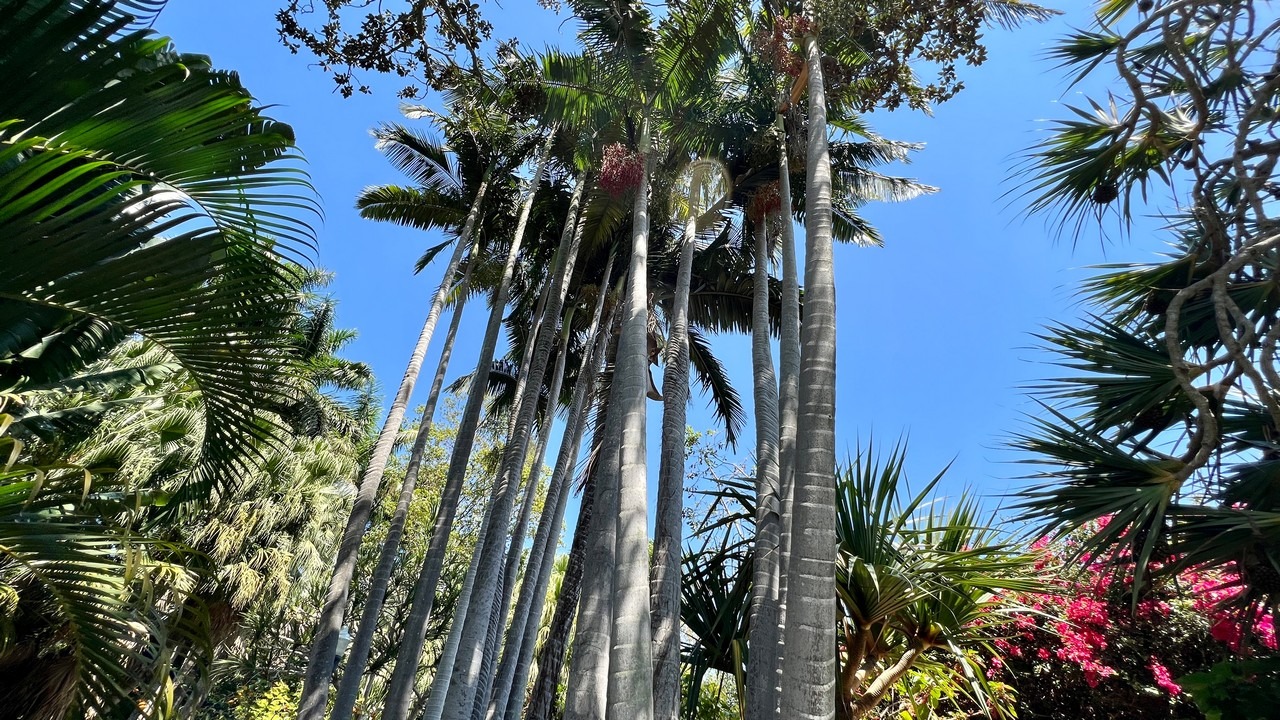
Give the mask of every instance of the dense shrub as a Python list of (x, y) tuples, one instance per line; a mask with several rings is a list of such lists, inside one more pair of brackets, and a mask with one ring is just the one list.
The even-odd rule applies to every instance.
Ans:
[(1042, 554), (1037, 569), (1042, 573), (1058, 575), (1056, 593), (1019, 597), (1033, 612), (1014, 615), (1014, 624), (1002, 626), (1004, 636), (994, 641), (1002, 656), (989, 659), (988, 676), (1013, 684), (1017, 692), (1018, 717), (1024, 720), (1044, 718), (1125, 718), (1134, 720), (1205, 717), (1182, 678), (1234, 659), (1274, 656), (1277, 646), (1272, 614), (1237, 609), (1230, 601), (1240, 592), (1240, 580), (1232, 567), (1211, 573), (1191, 570), (1145, 582), (1135, 595), (1130, 574), (1116, 564), (1086, 557), (1072, 564), (1073, 540), (1056, 546), (1042, 540), (1032, 546)]

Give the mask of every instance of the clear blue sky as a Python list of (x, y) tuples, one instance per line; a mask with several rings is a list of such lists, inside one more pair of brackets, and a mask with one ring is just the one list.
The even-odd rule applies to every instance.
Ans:
[[(887, 239), (885, 248), (837, 247), (838, 327), (838, 442), (850, 452), (871, 434), (885, 443), (909, 433), (911, 476), (921, 483), (954, 458), (948, 490), (969, 485), (990, 496), (1008, 491), (1021, 471), (1001, 444), (1036, 408), (1021, 387), (1053, 374), (1030, 334), (1046, 323), (1079, 314), (1075, 288), (1091, 263), (1149, 260), (1162, 241), (1148, 233), (1104, 246), (1095, 231), (1076, 242), (1058, 239), (1042, 218), (1023, 218), (1013, 177), (1023, 151), (1047, 130), (1049, 119), (1068, 117), (1067, 104), (1083, 105), (1083, 99), (1043, 55), (1048, 44), (1071, 28), (1087, 26), (1086, 3), (1073, 1), (1065, 18), (1011, 32), (990, 29), (988, 64), (963, 71), (967, 88), (930, 117), (907, 111), (875, 114), (872, 126), (889, 138), (927, 143), (904, 172), (941, 189), (940, 193), (899, 205), (867, 206), (865, 213)], [(154, 26), (185, 52), (209, 54), (219, 68), (234, 69), (274, 117), (292, 124), (327, 214), (320, 232), (320, 264), (338, 274), (332, 290), (340, 302), (339, 324), (360, 331), (349, 354), (372, 364), (387, 394), (397, 386), (441, 268), (413, 276), (412, 263), (436, 236), (360, 220), (352, 206), (357, 192), (367, 185), (405, 181), (374, 149), (368, 130), (380, 122), (398, 120), (397, 78), (364, 77), (376, 94), (343, 99), (333, 92), (333, 82), (304, 55), (291, 55), (277, 41), (273, 16), (281, 0), (173, 0)], [(571, 45), (574, 27), (529, 0), (484, 5), (498, 37), (518, 37), (526, 46)], [(752, 393), (747, 339), (722, 338), (718, 346), (748, 404)], [(464, 327), (451, 377), (464, 371), (482, 330), (481, 309), (476, 302)], [(712, 424), (702, 399), (695, 399), (689, 423), (702, 428)], [(661, 405), (650, 403), (651, 426), (656, 432)]]

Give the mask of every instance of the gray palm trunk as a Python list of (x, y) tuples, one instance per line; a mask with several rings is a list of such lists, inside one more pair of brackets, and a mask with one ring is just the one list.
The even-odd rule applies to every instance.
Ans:
[[(464, 623), (458, 621), (466, 616), (479, 565), (479, 553), (473, 553), (468, 564), (468, 568), (454, 610), (453, 619), (446, 640), (436, 664), (436, 670), (431, 683), (426, 705), (420, 717), (424, 720), (439, 720), (443, 714), (453, 665), (458, 653)], [(491, 521), (490, 514), (486, 513), (484, 517), (479, 531), (483, 537)]]
[(778, 392), (770, 345), (769, 286), (768, 259), (770, 255), (769, 218), (761, 218), (756, 227), (752, 325), (752, 343), (753, 387), (756, 439), (756, 532), (753, 557), (753, 580), (750, 613), (750, 649), (746, 683), (746, 720), (767, 720), (777, 715), (778, 687), (779, 597), (780, 565), (779, 452)]
[[(487, 707), (488, 684), (484, 670), (484, 655), (492, 637), (495, 643), (505, 620), (502, 615), (509, 606), (510, 589), (502, 589), (507, 525), (518, 489), (527, 453), (529, 436), (552, 346), (556, 336), (555, 327), (566, 296), (582, 235), (577, 219), (577, 210), (584, 184), (580, 179), (577, 185), (557, 254), (552, 279), (552, 289), (543, 316), (542, 331), (538, 333), (531, 366), (523, 374), (528, 380), (524, 387), (512, 435), (505, 449), (495, 492), (494, 521), (478, 549), (481, 559), (469, 611), (465, 619), (460, 652), (454, 665), (444, 717), (448, 720), (469, 720)], [(497, 633), (490, 633), (490, 625), (497, 612)]]
[[(427, 706), (421, 717), (425, 719), (438, 720), (443, 716), (454, 665), (456, 661), (467, 614), (470, 608), (470, 603), (481, 558), (480, 553), (472, 552), (460, 594), (451, 619), (449, 632), (432, 680)], [(514, 429), (514, 417), (518, 410), (526, 378), (523, 372), (530, 364), (535, 343), (529, 341), (522, 356), (520, 366), (522, 371), (517, 384), (515, 402), (511, 411), (512, 415), (508, 430), (508, 441)], [(481, 539), (488, 534), (495, 504), (490, 496), (478, 535)], [(549, 291), (549, 284), (540, 295), (534, 314), (537, 319), (533, 335), (537, 333)], [(492, 491), (497, 492), (496, 484)]]
[(689, 364), (688, 309), (697, 227), (697, 206), (701, 192), (703, 170), (695, 169), (688, 201), (688, 216), (681, 241), (666, 350), (662, 394), (664, 398), (651, 586), (653, 648), (654, 658), (653, 698), (655, 718), (674, 720), (679, 716), (681, 687), (680, 668), (680, 591), (686, 438), (686, 415), (689, 391)]
[(366, 531), (384, 472), (399, 432), (430, 341), (462, 258), (468, 247), (488, 183), (487, 173), (476, 194), (441, 281), (435, 293), (425, 322), (410, 357), (406, 370), (378, 437), (365, 470), (339, 546), (334, 570), (314, 635), (298, 711), (298, 720), (322, 720), (325, 714), (330, 681), (334, 671), (339, 632), (343, 621), (360, 545)]
[[(583, 577), (588, 555), (588, 544), (592, 539), (594, 510), (598, 483), (604, 462), (597, 461), (587, 476), (583, 487), (568, 561), (547, 637), (538, 654), (537, 661), (538, 670), (525, 715), (525, 720), (550, 720), (564, 665), (565, 652), (583, 591)], [(603, 439), (616, 436), (616, 426), (612, 436), (608, 427), (597, 426), (597, 436), (593, 438), (592, 447), (600, 448)], [(608, 425), (606, 403), (597, 407), (598, 416)], [(616, 333), (610, 332), (610, 336), (616, 341)], [(612, 319), (607, 327), (614, 327)]]
[[(565, 319), (562, 348), (552, 375), (546, 422), (539, 432), (539, 440), (532, 458), (523, 498), (516, 522), (510, 531), (512, 542), (507, 554), (507, 560), (501, 587), (495, 602), (496, 609), (490, 620), (482, 666), (481, 683), (477, 690), (473, 717), (484, 708), (477, 707), (487, 698), (509, 692), (511, 677), (506, 678), (504, 690), (502, 677), (495, 678), (493, 667), (500, 651), (500, 631), (505, 624), (514, 587), (520, 567), (528, 524), (537, 495), (542, 467), (544, 462), (555, 412), (554, 403), (560, 392), (565, 368), (570, 315)], [(491, 698), (487, 706), (492, 709), (494, 702)]]
[(457, 510), (487, 390), (488, 378), (510, 291), (511, 281), (538, 185), (550, 154), (554, 132), (544, 144), (523, 197), (519, 216), (499, 285), (494, 292), (493, 303), (467, 400), (457, 431), (454, 445), (425, 560), (416, 583), (409, 614), (384, 705), (383, 720), (405, 720), (412, 700), (413, 689), (437, 586), (443, 567), (449, 537)]
[(616, 407), (622, 416), (620, 442), (617, 446), (620, 466), (616, 523), (612, 640), (607, 697), (607, 717), (628, 720), (653, 720), (653, 671), (649, 576), (650, 563), (647, 524), (646, 396), (648, 378), (647, 322), (648, 318), (647, 263), (649, 226), (648, 195), (653, 162), (649, 122), (645, 117), (640, 133), (639, 152), (645, 163), (634, 203), (630, 269), (614, 381), (618, 391)]
[(614, 261), (610, 255), (599, 291), (592, 321), (586, 336), (591, 344), (581, 363), (561, 445), (544, 504), (545, 510), (539, 521), (514, 616), (498, 677), (498, 684), (488, 716), (489, 720), (519, 720), (538, 629), (538, 614), (545, 600), (555, 560), (555, 544), (558, 540), (569, 495), (569, 484), (585, 428), (589, 399), (593, 397), (607, 333), (602, 330), (601, 322)]
[(376, 632), (377, 622), (399, 554), (405, 524), (414, 496), (421, 463), (431, 431), (434, 412), (440, 396), (469, 289), (471, 275), (479, 250), (478, 243), (473, 245), (464, 275), (457, 288), (457, 298), (437, 368), (405, 471), (400, 494), (383, 543), (362, 614), (339, 684), (329, 720), (350, 720), (360, 692), (360, 686)]
[[(784, 115), (778, 114), (776, 124), (780, 146), (779, 163), (779, 185), (780, 207), (778, 221), (781, 228), (780, 250), (782, 273), (782, 287), (779, 350), (779, 475), (781, 519), (779, 606), (779, 627), (785, 627), (788, 586), (788, 572), (792, 537), (791, 520), (793, 516), (795, 469), (795, 455), (798, 409), (798, 388), (800, 364), (800, 311), (789, 161), (786, 153), (787, 143)], [(780, 644), (774, 650), (776, 669), (781, 670), (782, 648)]]
[[(584, 565), (593, 571), (583, 579), (566, 690), (563, 720), (604, 720), (606, 713), (614, 603), (613, 579), (615, 562), (620, 465), (620, 455), (616, 450), (621, 440), (622, 416), (619, 385), (616, 374), (617, 363), (615, 359), (615, 373), (611, 387), (598, 454), (594, 493)], [(615, 351), (615, 358), (621, 351), (619, 346)]]
[[(831, 209), (832, 187), (821, 57), (816, 37), (810, 33), (802, 42), (809, 74), (809, 129), (807, 147), (805, 314), (801, 330), (801, 359), (792, 548), (789, 562), (782, 717), (804, 720), (827, 720), (834, 717), (836, 678), (836, 602), (833, 580), (837, 541), (835, 529), (835, 450), (834, 445), (836, 333)], [(812, 2), (806, 2), (806, 14), (813, 20)]]

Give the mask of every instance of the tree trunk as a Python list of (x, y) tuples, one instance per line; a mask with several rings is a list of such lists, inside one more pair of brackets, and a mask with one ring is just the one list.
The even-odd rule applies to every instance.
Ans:
[(620, 457), (615, 564), (613, 571), (613, 632), (607, 700), (607, 717), (630, 720), (653, 720), (653, 671), (649, 582), (649, 549), (647, 523), (646, 393), (648, 378), (647, 322), (648, 316), (647, 269), (649, 219), (648, 214), (648, 193), (653, 161), (648, 117), (644, 118), (638, 150), (645, 163), (634, 204), (630, 272), (614, 381), (622, 420), (620, 442), (616, 447)]
[[(593, 570), (583, 579), (568, 679), (563, 720), (604, 720), (608, 688), (614, 600), (613, 581), (615, 561), (619, 483), (619, 454), (616, 450), (621, 440), (622, 411), (615, 359), (615, 372), (606, 411), (602, 438), (598, 449), (594, 499), (591, 505), (590, 525), (584, 564)], [(620, 358), (621, 336), (614, 358)]]
[[(594, 503), (597, 496), (597, 480), (601, 472), (602, 462), (598, 461), (587, 477), (582, 492), (569, 558), (547, 638), (537, 657), (538, 672), (524, 720), (550, 720), (562, 672), (568, 638), (572, 629), (582, 591), (584, 570), (586, 565), (589, 541), (593, 538)], [(611, 435), (606, 428), (593, 440), (592, 447), (599, 448)], [(604, 413), (607, 425), (607, 404), (596, 411)]]
[[(782, 289), (779, 351), (779, 475), (781, 522), (779, 605), (779, 626), (784, 628), (787, 603), (789, 558), (791, 553), (795, 471), (795, 455), (798, 409), (798, 388), (800, 364), (800, 344), (799, 340), (800, 310), (789, 163), (784, 115), (779, 113), (775, 122), (780, 144), (779, 164), (780, 176), (779, 182), (781, 242)], [(774, 651), (777, 667), (781, 668), (782, 649), (780, 644)]]
[(339, 632), (343, 621), (361, 542), (365, 534), (386, 466), (402, 424), (406, 410), (447, 295), (463, 255), (468, 246), (488, 184), (488, 169), (478, 189), (441, 281), (434, 295), (428, 315), (412, 353), (406, 370), (378, 437), (360, 483), (356, 498), (339, 546), (335, 567), (314, 635), (298, 711), (298, 720), (322, 720), (325, 714), (330, 681), (336, 665), (335, 659)]
[(410, 612), (389, 687), (382, 720), (405, 720), (411, 700), (412, 692), (436, 589), (443, 566), (448, 542), (487, 390), (488, 376), (509, 295), (511, 281), (536, 191), (553, 143), (549, 137), (543, 147), (524, 197), (515, 232), (507, 256), (502, 278), (494, 293), (493, 304), (467, 401), (458, 427), (454, 446), (426, 557), (416, 584)]
[[(528, 381), (524, 388), (513, 434), (505, 450), (495, 493), (494, 521), (480, 548), (481, 562), (469, 611), (463, 631), (460, 656), (455, 663), (444, 717), (448, 720), (474, 720), (477, 706), (481, 715), (489, 700), (486, 694), (491, 680), (484, 671), (484, 657), (489, 644), (491, 620), (496, 612), (497, 630), (495, 638), (501, 634), (513, 587), (500, 587), (505, 581), (503, 564), (507, 527), (525, 463), (529, 436), (555, 334), (555, 320), (559, 318), (577, 256), (582, 234), (576, 215), (585, 182), (579, 179), (556, 258), (551, 291), (544, 313), (542, 330), (538, 333), (532, 363), (526, 375)], [(521, 544), (522, 538), (512, 538), (512, 544)]]
[(691, 182), (688, 213), (680, 248), (666, 351), (662, 393), (664, 398), (651, 586), (653, 650), (654, 658), (653, 700), (655, 717), (667, 720), (676, 720), (679, 714), (681, 686), (680, 665), (680, 591), (686, 438), (686, 415), (689, 391), (689, 366), (688, 310), (703, 171), (697, 168)]
[[(777, 113), (775, 124), (779, 145), (779, 190), (780, 204), (777, 221), (781, 230), (780, 249), (782, 273), (781, 315), (779, 345), (779, 485), (780, 529), (778, 607), (776, 643), (770, 650), (778, 686), (774, 700), (780, 702), (784, 650), (781, 642), (786, 624), (789, 561), (791, 553), (792, 535), (791, 523), (794, 514), (795, 454), (798, 410), (798, 388), (800, 364), (800, 344), (799, 339), (800, 313), (791, 183), (785, 114)], [(784, 102), (789, 101), (788, 95), (784, 92)]]
[(779, 641), (779, 553), (780, 535), (778, 458), (779, 448), (778, 392), (770, 345), (769, 286), (768, 260), (770, 253), (768, 219), (767, 215), (757, 222), (753, 297), (752, 350), (756, 423), (756, 534), (753, 558), (753, 579), (750, 624), (750, 652), (746, 683), (747, 695), (746, 720), (764, 720), (774, 718), (778, 709), (777, 648)]
[[(454, 611), (453, 620), (433, 676), (425, 709), (420, 717), (424, 720), (438, 720), (443, 716), (451, 675), (451, 670), (456, 659), (461, 640), (461, 636), (464, 623), (459, 620), (466, 617), (479, 563), (479, 555), (473, 552)], [(482, 536), (491, 522), (491, 516), (487, 513), (482, 521), (480, 532)]]
[(585, 426), (589, 399), (593, 397), (607, 334), (601, 322), (614, 259), (611, 254), (606, 266), (591, 324), (586, 337), (591, 344), (582, 361), (561, 445), (544, 505), (544, 511), (538, 526), (509, 636), (515, 640), (508, 641), (499, 675), (498, 691), (490, 708), (488, 720), (519, 720), (538, 629), (539, 612), (545, 600), (555, 560), (555, 551), (570, 491), (569, 485)]
[[(835, 373), (836, 337), (831, 208), (831, 172), (827, 138), (827, 122), (821, 58), (816, 37), (810, 33), (802, 39), (809, 75), (809, 132), (807, 151), (805, 314), (801, 332), (802, 350), (800, 380), (792, 550), (788, 573), (788, 605), (786, 629), (782, 716), (802, 720), (834, 718), (836, 664), (834, 564), (837, 542), (835, 527)], [(806, 14), (813, 20), (812, 2), (806, 2)]]
[(443, 385), (469, 288), (471, 275), (479, 249), (478, 243), (473, 245), (464, 275), (458, 287), (458, 299), (445, 339), (440, 358), (407, 465), (399, 499), (382, 546), (360, 621), (341, 677), (329, 720), (349, 720), (359, 696), (361, 675), (365, 672), (382, 607), (399, 554), (403, 532), (408, 512), (414, 497), (421, 463), (430, 435), (434, 413)]
[(886, 694), (916, 662), (925, 648), (918, 642), (913, 642), (894, 665), (888, 668), (870, 684), (865, 692), (853, 704), (853, 710), (851, 714), (853, 718), (861, 718), (869, 714)]
[[(501, 679), (494, 668), (502, 645), (500, 636), (509, 614), (524, 548), (524, 542), (538, 487), (565, 371), (573, 311), (571, 308), (563, 320), (562, 344), (552, 376), (545, 421), (539, 432), (539, 442), (533, 458), (522, 503), (515, 526), (511, 532), (511, 544), (508, 549), (502, 589), (495, 603), (497, 611), (490, 623), (489, 636), (486, 641), (481, 674), (472, 716), (477, 720), (501, 697), (499, 708), (504, 706), (514, 677), (513, 668)], [(570, 252), (576, 257), (585, 225), (585, 219), (575, 218), (586, 180), (579, 178), (564, 231), (575, 233)], [(539, 327), (554, 335), (556, 317), (545, 314)], [(502, 652), (510, 652), (513, 638), (518, 644), (521, 635), (514, 625), (507, 635), (508, 648)], [(567, 280), (571, 277), (574, 262), (571, 258), (567, 265)], [(535, 406), (532, 412), (535, 418), (537, 394), (533, 394)], [(544, 515), (550, 501), (544, 500)], [(567, 282), (562, 287), (567, 294), (568, 286)], [(493, 686), (495, 682), (499, 683), (495, 693)], [(558, 252), (566, 252), (563, 247)]]

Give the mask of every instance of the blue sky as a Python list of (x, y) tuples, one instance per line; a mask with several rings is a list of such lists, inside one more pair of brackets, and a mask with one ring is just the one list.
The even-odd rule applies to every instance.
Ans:
[[(1023, 471), (1001, 444), (1036, 407), (1021, 388), (1054, 373), (1030, 335), (1048, 322), (1068, 320), (1080, 312), (1074, 289), (1092, 263), (1149, 260), (1162, 241), (1149, 233), (1103, 243), (1095, 230), (1078, 239), (1058, 238), (1043, 218), (1025, 218), (1015, 175), (1022, 153), (1047, 131), (1049, 120), (1068, 117), (1067, 104), (1084, 105), (1084, 98), (1043, 55), (1051, 40), (1089, 23), (1086, 3), (1074, 2), (1064, 18), (1010, 32), (988, 31), (989, 62), (963, 72), (966, 89), (930, 116), (908, 111), (875, 113), (871, 125), (885, 137), (927, 144), (903, 172), (941, 189), (939, 193), (902, 204), (868, 206), (864, 212), (886, 238), (885, 248), (837, 247), (838, 366), (837, 437), (844, 454), (872, 435), (886, 444), (909, 434), (911, 476), (921, 483), (954, 458), (947, 491), (969, 486), (991, 496), (1009, 491)], [(332, 291), (340, 302), (339, 324), (360, 331), (349, 354), (372, 364), (386, 394), (395, 390), (438, 278), (439, 266), (414, 277), (413, 261), (437, 236), (361, 220), (353, 209), (353, 199), (364, 186), (404, 180), (375, 150), (368, 130), (380, 122), (400, 120), (397, 78), (362, 77), (376, 93), (345, 99), (333, 92), (333, 82), (304, 55), (292, 55), (277, 41), (273, 14), (280, 2), (263, 0), (173, 0), (154, 25), (183, 51), (209, 54), (217, 67), (238, 70), (245, 84), (276, 118), (292, 124), (325, 207), (318, 262), (338, 275)], [(485, 5), (498, 37), (518, 37), (526, 46), (571, 45), (574, 26), (528, 0)], [(717, 344), (749, 406), (751, 391), (747, 338), (720, 338)], [(483, 310), (476, 302), (464, 324), (450, 379), (467, 370), (469, 349), (478, 346)], [(702, 429), (712, 424), (703, 401), (695, 398), (689, 423)], [(656, 448), (660, 405), (651, 403), (651, 455)]]

